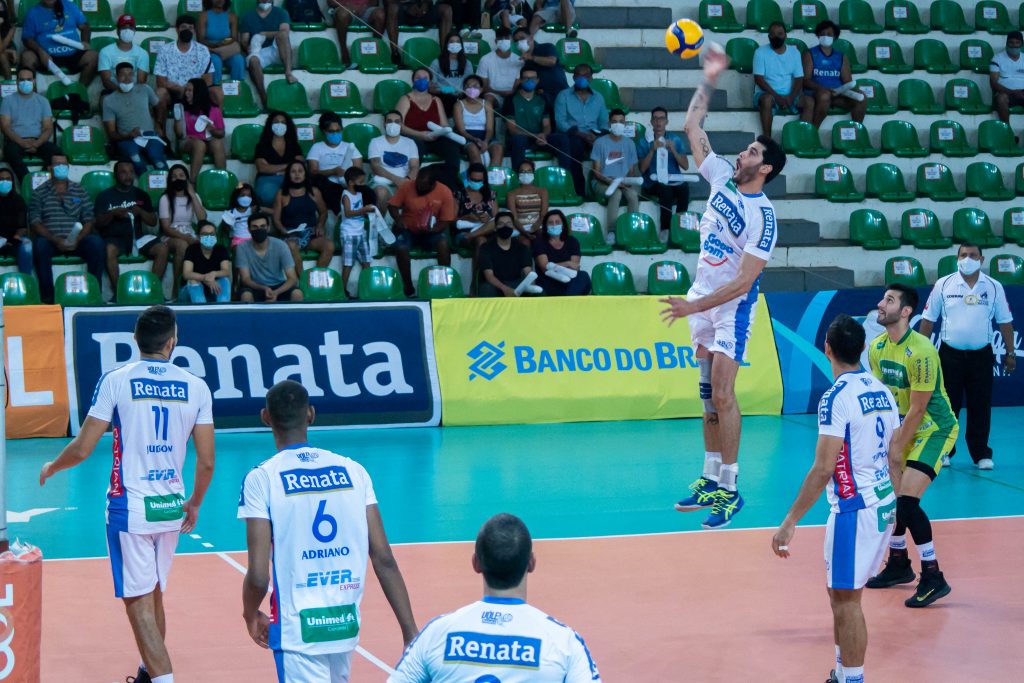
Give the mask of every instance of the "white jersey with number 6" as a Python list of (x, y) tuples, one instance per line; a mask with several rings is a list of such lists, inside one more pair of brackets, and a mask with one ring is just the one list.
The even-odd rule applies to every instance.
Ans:
[(357, 646), (360, 627), (360, 607), (369, 553), (369, 544), (366, 508), (377, 503), (369, 475), (363, 467), (349, 458), (304, 444), (297, 444), (281, 451), (249, 472), (243, 482), (237, 518), (268, 519), (272, 524), (273, 556), (273, 591), (269, 645), (272, 650), (315, 655), (349, 652)]
[(184, 490), (181, 472), (185, 460), (187, 443), (196, 424), (212, 424), (212, 397), (205, 382), (180, 367), (165, 361), (142, 359), (104, 374), (97, 384), (88, 416), (111, 424), (113, 437), (113, 463), (107, 495), (107, 522), (135, 534), (153, 534), (179, 530), (183, 516)]

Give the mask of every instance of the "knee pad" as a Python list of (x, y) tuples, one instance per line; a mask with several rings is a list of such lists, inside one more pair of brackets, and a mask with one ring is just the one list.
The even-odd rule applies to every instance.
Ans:
[(717, 413), (712, 398), (711, 371), (711, 359), (697, 359), (700, 374), (699, 385), (699, 395), (703, 403), (705, 413)]
[(910, 526), (911, 522), (920, 510), (919, 504), (921, 499), (915, 497), (902, 495), (897, 498), (896, 517), (897, 524), (904, 526)]

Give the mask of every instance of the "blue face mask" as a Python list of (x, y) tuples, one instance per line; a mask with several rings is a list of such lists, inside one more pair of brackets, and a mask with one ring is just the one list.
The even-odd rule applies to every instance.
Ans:
[(252, 201), (252, 197), (247, 195), (242, 195), (238, 197), (238, 202), (239, 206), (243, 208), (247, 208), (251, 205)]
[(580, 76), (574, 78), (574, 87), (579, 90), (583, 90), (588, 89), (590, 85), (590, 80), (586, 77)]
[(547, 225), (547, 231), (549, 236), (556, 237), (561, 235), (563, 231), (563, 227), (560, 223), (556, 225)]
[(217, 239), (216, 235), (202, 235), (199, 239), (201, 246), (208, 249), (212, 249), (217, 243)]
[(477, 191), (482, 189), (484, 184), (482, 181), (473, 181), (469, 180), (466, 184), (468, 188), (472, 190)]
[(325, 138), (328, 144), (332, 146), (336, 146), (342, 142), (342, 132), (338, 131), (333, 132), (326, 132)]
[(13, 182), (10, 180), (0, 180), (0, 194), (5, 196), (9, 194), (13, 187)]
[(66, 180), (69, 175), (69, 166), (66, 164), (60, 164), (53, 167), (53, 175), (55, 179), (60, 180)]
[(18, 82), (18, 89), (21, 93), (26, 94), (30, 94), (33, 90), (33, 81), (29, 80), (22, 80)]
[(528, 92), (532, 92), (536, 89), (537, 85), (537, 81), (534, 79), (526, 79), (521, 84), (522, 89)]
[(414, 79), (413, 83), (414, 89), (419, 92), (427, 92), (429, 85), (429, 79), (425, 78)]

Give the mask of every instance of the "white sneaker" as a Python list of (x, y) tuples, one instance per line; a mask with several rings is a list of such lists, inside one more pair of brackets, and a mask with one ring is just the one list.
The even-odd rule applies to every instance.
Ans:
[(949, 467), (950, 465), (950, 459), (948, 455), (943, 455), (942, 458), (942, 463), (943, 467)]
[(982, 470), (991, 470), (994, 468), (994, 464), (992, 458), (986, 458), (979, 460), (976, 464), (977, 469)]

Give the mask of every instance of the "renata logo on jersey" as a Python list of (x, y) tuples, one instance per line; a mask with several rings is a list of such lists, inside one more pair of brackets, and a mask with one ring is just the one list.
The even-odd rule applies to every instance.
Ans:
[(335, 547), (311, 549), (303, 550), (301, 554), (301, 560), (326, 559), (347, 556), (351, 553), (349, 547), (342, 546), (340, 547)]
[(307, 575), (305, 581), (296, 584), (297, 588), (333, 587), (342, 590), (354, 590), (359, 589), (361, 582), (360, 578), (353, 579), (351, 570), (346, 569), (340, 570), (337, 569), (333, 570), (310, 572)]
[(487, 610), (481, 614), (481, 622), (484, 624), (502, 626), (509, 623), (513, 620), (513, 615), (509, 613), (505, 613), (498, 611)]
[(281, 472), (280, 476), (284, 489), (285, 495), (295, 495), (315, 493), (323, 493), (333, 491), (352, 489), (353, 485), (344, 466), (330, 466), (329, 467), (312, 470), (290, 470)]
[(539, 669), (541, 643), (540, 639), (517, 636), (494, 635), (470, 632), (455, 632), (447, 635), (444, 661), (483, 665), (504, 666)]
[(891, 411), (892, 407), (887, 394), (881, 391), (879, 392), (871, 392), (859, 395), (858, 400), (863, 414), (867, 415), (874, 412)]
[(139, 378), (130, 380), (132, 400), (146, 400), (155, 399), (163, 401), (182, 402), (188, 402), (188, 384), (184, 382), (171, 380), (162, 381)]
[(729, 228), (732, 233), (737, 236), (741, 234), (745, 228), (745, 224), (737, 208), (721, 193), (721, 192), (717, 192), (709, 202), (709, 206), (719, 213), (723, 219), (727, 222)]

